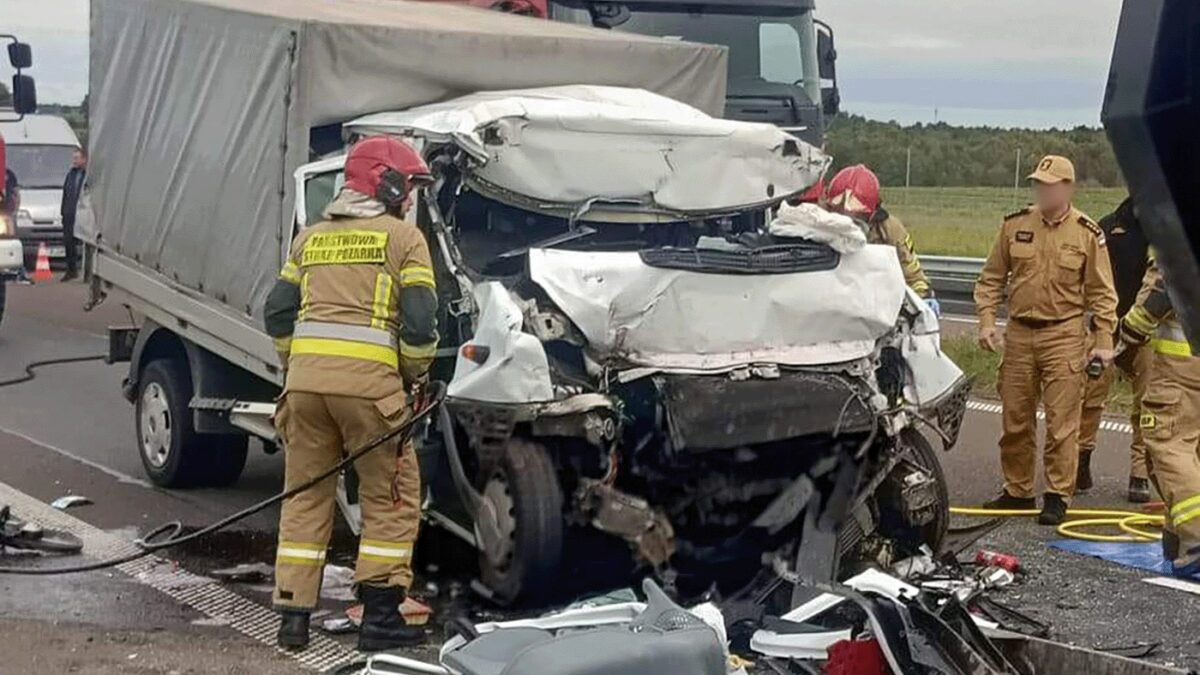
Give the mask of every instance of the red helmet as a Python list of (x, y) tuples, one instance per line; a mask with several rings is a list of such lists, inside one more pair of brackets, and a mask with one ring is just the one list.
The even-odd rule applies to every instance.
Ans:
[(864, 165), (860, 164), (841, 169), (831, 181), (828, 189), (827, 202), (830, 209), (854, 215), (870, 216), (878, 209), (881, 202), (881, 190), (879, 181), (876, 175)]
[(426, 183), (432, 181), (432, 176), (428, 167), (418, 152), (406, 143), (389, 136), (374, 136), (363, 139), (352, 146), (344, 163), (345, 186), (358, 192), (372, 197), (376, 197), (382, 177), (386, 171), (391, 170), (403, 175), (408, 183)]
[(823, 177), (800, 196), (794, 200), (798, 203), (819, 203), (824, 196), (826, 185)]

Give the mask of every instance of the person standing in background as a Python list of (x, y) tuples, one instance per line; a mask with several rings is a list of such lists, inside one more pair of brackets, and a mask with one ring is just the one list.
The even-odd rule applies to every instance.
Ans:
[(78, 266), (77, 245), (74, 233), (78, 203), (86, 177), (86, 169), (88, 156), (86, 149), (76, 148), (72, 157), (72, 167), (65, 178), (61, 206), (61, 213), (66, 262), (66, 270), (60, 281), (66, 282), (78, 277), (77, 264)]
[[(1145, 442), (1138, 423), (1141, 398), (1145, 390), (1152, 350), (1144, 349), (1139, 345), (1126, 343), (1125, 347), (1114, 363), (1117, 369), (1105, 369), (1099, 378), (1089, 379), (1085, 390), (1079, 434), (1079, 460), (1076, 482), (1076, 491), (1087, 491), (1093, 484), (1090, 466), (1091, 457), (1096, 448), (1100, 424), (1111, 386), (1119, 369), (1133, 386), (1132, 441), (1130, 448), (1130, 475), (1128, 485), (1128, 501), (1135, 503), (1147, 503), (1151, 497), (1147, 466)], [(1098, 221), (1107, 241), (1118, 299), (1117, 316), (1125, 316), (1134, 305), (1148, 266), (1149, 252), (1148, 243), (1137, 218), (1131, 197), (1126, 198), (1115, 211)]]
[[(1003, 408), (1000, 447), (1004, 485), (1002, 494), (984, 505), (989, 509), (1036, 509), (1034, 494), (1037, 451), (1037, 416), (1039, 400), (1046, 414), (1046, 437), (1043, 457), (1046, 487), (1039, 523), (1054, 526), (1065, 520), (1068, 502), (1074, 494), (1078, 455), (1078, 440), (1085, 369), (1089, 360), (1099, 360), (1105, 368), (1113, 361), (1117, 298), (1104, 233), (1098, 225), (1072, 205), (1076, 185), (1073, 163), (1061, 156), (1046, 156), (1029, 177), (1034, 186), (1035, 204), (1007, 216), (976, 284), (974, 297), (979, 317), (979, 344), (987, 352), (1000, 349), (997, 312), (1007, 298), (1008, 321), (998, 386)], [(1090, 313), (1096, 342), (1088, 354), (1084, 319)]]

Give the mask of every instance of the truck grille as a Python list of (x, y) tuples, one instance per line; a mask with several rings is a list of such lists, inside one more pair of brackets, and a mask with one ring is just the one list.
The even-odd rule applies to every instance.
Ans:
[(725, 274), (783, 274), (831, 270), (837, 267), (841, 256), (827, 245), (815, 243), (801, 243), (766, 246), (750, 249), (732, 251), (673, 247), (642, 250), (638, 253), (644, 263), (653, 267), (687, 270), (704, 273)]

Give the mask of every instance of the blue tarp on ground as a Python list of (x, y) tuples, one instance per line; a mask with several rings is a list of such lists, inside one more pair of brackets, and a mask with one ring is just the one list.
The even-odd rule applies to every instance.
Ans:
[(1048, 542), (1049, 547), (1061, 550), (1102, 559), (1114, 563), (1168, 576), (1173, 576), (1172, 564), (1164, 558), (1161, 545), (1157, 542), (1146, 543), (1132, 542), (1094, 542), (1072, 539), (1061, 539)]

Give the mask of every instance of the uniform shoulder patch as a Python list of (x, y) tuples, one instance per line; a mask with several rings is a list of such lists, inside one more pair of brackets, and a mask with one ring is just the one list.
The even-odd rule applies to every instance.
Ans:
[(1032, 212), (1032, 207), (1026, 207), (1020, 210), (1009, 214), (1004, 217), (1005, 221), (1013, 219), (1019, 217), (1027, 215)]
[(1081, 215), (1077, 221), (1078, 223), (1097, 237), (1099, 245), (1104, 246), (1106, 242), (1104, 231), (1100, 226), (1090, 219)]

